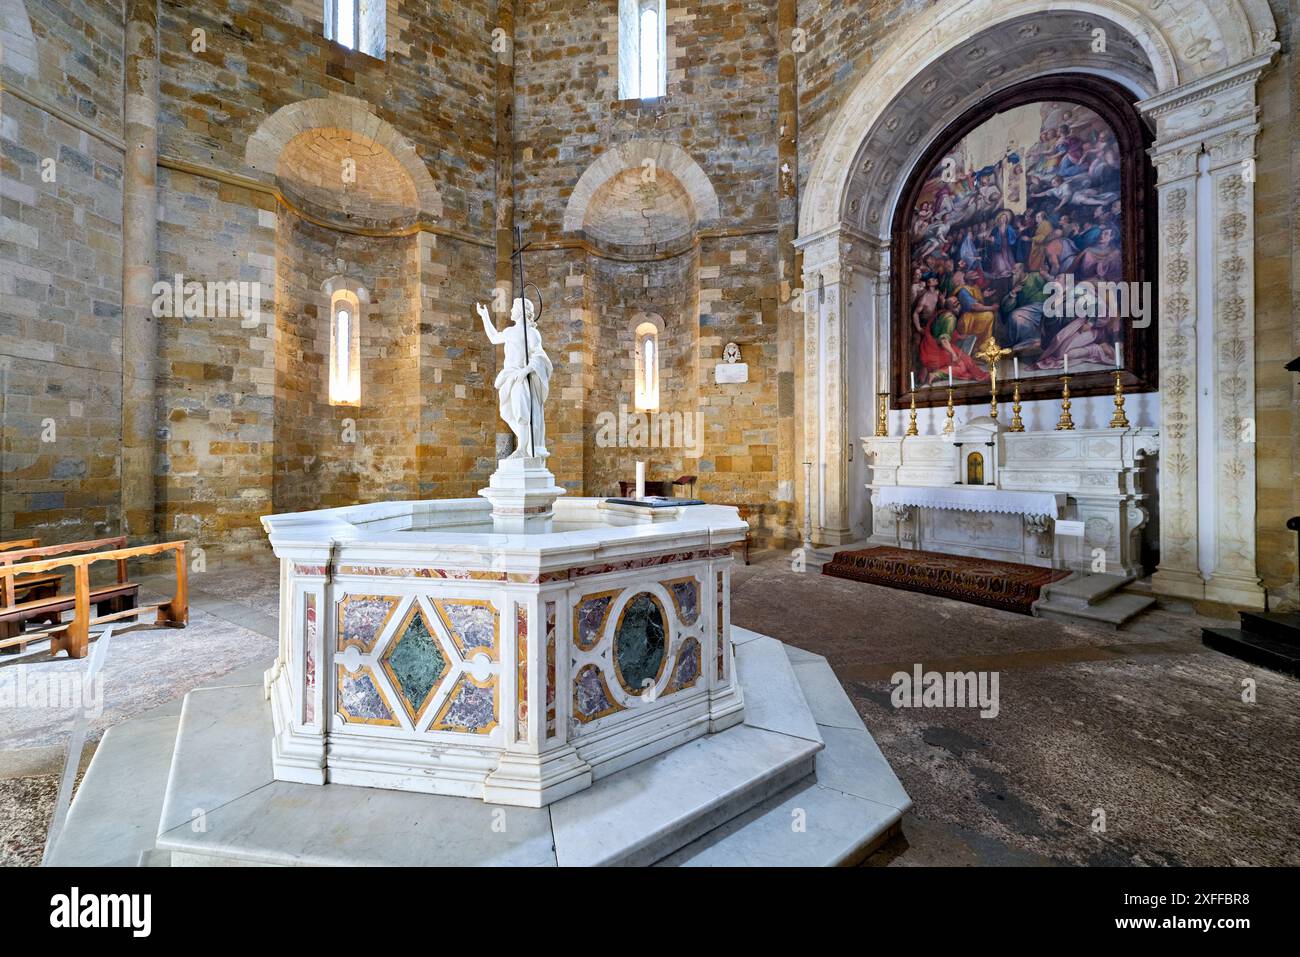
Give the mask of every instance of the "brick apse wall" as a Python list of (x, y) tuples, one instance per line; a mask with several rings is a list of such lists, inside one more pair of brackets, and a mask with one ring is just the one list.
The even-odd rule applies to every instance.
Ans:
[[(492, 385), (497, 359), (482, 337), (472, 306), (510, 273), (503, 229), (517, 217), (534, 245), (527, 267), (546, 304), (545, 337), (556, 368), (548, 419), (555, 474), (572, 492), (609, 493), (635, 458), (647, 458), (654, 479), (694, 472), (703, 498), (764, 505), (764, 535), (791, 540), (801, 520), (801, 320), (790, 304), (800, 267), (793, 249), (799, 188), (845, 95), (907, 15), (930, 7), (928, 1), (668, 2), (669, 97), (649, 102), (618, 100), (616, 0), (539, 0), (524, 4), (388, 0), (387, 58), (381, 62), (324, 41), (319, 1), (158, 0), (157, 247), (151, 266), (157, 278), (261, 283), (261, 322), (253, 329), (236, 317), (159, 317), (154, 413), (156, 534), (234, 550), (263, 548), (258, 516), (273, 508), (308, 507), (379, 496), (469, 495), (487, 479), (500, 424)], [(4, 460), (0, 475), (0, 535), (72, 540), (122, 528), (124, 88), (127, 0), (29, 0), (3, 5), (0, 119), (0, 375), (4, 375)], [(1260, 83), (1257, 282), (1260, 570), (1269, 586), (1282, 586), (1295, 574), (1295, 544), (1280, 522), (1300, 510), (1300, 397), (1275, 357), (1300, 352), (1297, 190), (1296, 22), (1285, 0), (1272, 0), (1283, 56)], [(700, 412), (703, 448), (632, 451), (605, 448), (595, 440), (599, 414), (632, 405), (635, 316), (645, 311), (663, 319), (663, 409)], [(247, 162), (249, 140), (287, 106), (328, 99), (352, 152), (381, 157), (348, 190), (320, 193), (306, 158), (255, 169)], [(361, 406), (329, 406), (325, 395), (328, 334), (318, 292), (324, 279), (351, 271), (376, 297), (366, 321)], [(577, 229), (564, 220), (581, 176), (605, 154), (633, 143), (670, 144), (697, 166), (717, 201), (716, 216), (703, 217), (697, 184), (666, 174), (655, 197), (629, 182), (592, 194)], [(430, 216), (391, 173), (403, 143), (419, 158), (441, 206)], [(712, 370), (728, 340), (740, 344), (751, 382), (716, 387)], [(777, 40), (796, 25), (808, 32), (802, 53)], [(496, 25), (514, 38), (512, 56), (491, 48)], [(340, 443), (345, 418), (356, 420), (358, 443)], [(323, 137), (303, 154), (333, 162)], [(44, 159), (57, 160), (57, 183), (41, 180)]]

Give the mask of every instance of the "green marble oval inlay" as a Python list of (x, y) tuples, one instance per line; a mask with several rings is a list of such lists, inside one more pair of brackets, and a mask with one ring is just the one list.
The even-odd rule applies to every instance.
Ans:
[(666, 631), (663, 611), (658, 602), (649, 594), (643, 593), (633, 598), (624, 609), (614, 640), (613, 650), (619, 676), (624, 688), (631, 693), (640, 694), (657, 679), (665, 656), (666, 646)]
[(409, 704), (411, 713), (416, 714), (422, 709), (430, 693), (446, 670), (446, 661), (437, 643), (430, 633), (423, 614), (418, 610), (387, 656), (388, 665), (399, 686), (399, 691)]

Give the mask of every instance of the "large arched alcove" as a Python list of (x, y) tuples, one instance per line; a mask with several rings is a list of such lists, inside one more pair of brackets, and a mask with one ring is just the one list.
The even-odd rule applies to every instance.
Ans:
[[(304, 100), (287, 105), (263, 120), (245, 144), (245, 162), (254, 175), (280, 186), (286, 200), (303, 199), (315, 207), (342, 213), (345, 218), (352, 207), (365, 218), (390, 217), (389, 228), (398, 227), (417, 217), (435, 221), (442, 216), (442, 197), (427, 167), (410, 140), (371, 110), (369, 103), (346, 95)], [(350, 170), (343, 165), (348, 159), (354, 163)]]
[[(631, 476), (631, 460), (647, 461), (651, 481), (669, 480), (697, 470), (702, 416), (699, 373), (700, 249), (703, 233), (716, 224), (720, 212), (717, 194), (699, 164), (677, 145), (649, 140), (630, 140), (602, 154), (578, 179), (565, 210), (564, 229), (580, 238), (585, 253), (585, 345), (595, 359), (584, 417), (584, 484), (590, 494), (618, 494), (618, 482)], [(654, 403), (643, 408), (637, 397), (644, 378), (645, 324), (653, 323), (655, 368)]]
[[(1254, 561), (1254, 447), (1231, 429), (1208, 427), (1211, 422), (1244, 421), (1253, 417), (1253, 308), (1253, 267), (1247, 251), (1253, 229), (1252, 183), (1241, 175), (1242, 162), (1253, 157), (1256, 127), (1255, 81), (1278, 50), (1271, 13), (1261, 0), (1223, 6), (1198, 1), (1176, 9), (1107, 0), (1079, 0), (1067, 6), (1040, 0), (963, 0), (932, 7), (914, 17), (858, 81), (827, 130), (806, 178), (800, 217), (805, 302), (802, 445), (814, 467), (809, 500), (813, 544), (839, 544), (859, 538), (870, 521), (866, 464), (849, 447), (874, 427), (874, 400), (889, 370), (891, 227), (902, 187), (918, 159), (957, 118), (992, 95), (1027, 80), (1069, 72), (1102, 74), (1124, 85), (1154, 133), (1153, 161), (1158, 171), (1159, 294), (1160, 398), (1147, 412), (1161, 432), (1159, 588), (1168, 593), (1248, 604), (1263, 603)], [(1197, 282), (1197, 268), (1212, 272), (1211, 282)]]
[[(421, 362), (420, 317), (430, 259), (428, 242), (418, 225), (441, 215), (441, 199), (429, 173), (409, 142), (378, 117), (341, 97), (288, 105), (263, 122), (246, 147), (246, 159), (261, 175), (272, 178), (281, 201), (276, 223), (276, 354), (273, 504), (279, 510), (330, 507), (394, 496), (414, 496), (417, 486)], [(339, 388), (335, 366), (340, 354), (348, 358), (350, 375), (346, 388)], [(346, 342), (339, 342), (340, 297), (346, 300)]]

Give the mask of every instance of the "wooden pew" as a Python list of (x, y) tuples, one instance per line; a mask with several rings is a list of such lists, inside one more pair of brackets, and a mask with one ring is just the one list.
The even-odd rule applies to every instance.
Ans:
[[(67, 554), (126, 548), (126, 538), (120, 536), (95, 540), (40, 547), (32, 539), (30, 547), (0, 552), (0, 567), (21, 563), (28, 563)], [(20, 601), (53, 597), (57, 595), (63, 578), (63, 573), (55, 572), (38, 575), (24, 574), (19, 578), (6, 579), (0, 589), (0, 600), (6, 608)], [(126, 581), (126, 562), (120, 562), (118, 570), (120, 583)], [(4, 627), (0, 624), (0, 638), (9, 637), (4, 632)]]
[[(185, 556), (186, 540), (45, 558), (21, 563), (5, 561), (15, 553), (0, 554), (0, 585), (5, 596), (5, 604), (0, 607), (0, 628), (18, 626), (29, 620), (53, 620), (44, 628), (10, 634), (0, 631), (0, 649), (47, 637), (51, 639), (51, 654), (66, 650), (71, 658), (84, 658), (88, 649), (90, 627), (156, 612), (156, 623), (184, 628), (188, 621), (188, 588)], [(176, 588), (172, 600), (141, 606), (136, 601), (139, 586), (126, 580), (126, 564), (128, 559), (168, 552), (175, 552)], [(74, 584), (74, 593), (19, 602), (9, 602), (13, 579), (20, 575), (48, 573), (56, 569), (72, 569)], [(91, 588), (90, 566), (106, 560), (117, 564), (117, 582)], [(73, 611), (73, 617), (67, 622), (60, 621), (64, 611)], [(68, 550), (72, 546), (53, 546)]]
[[(41, 597), (46, 594), (56, 592), (61, 575), (46, 575), (30, 579), (14, 580), (14, 587), (20, 597)], [(22, 539), (4, 542), (0, 542), (0, 553), (18, 551), (28, 552), (39, 547), (39, 539)], [(0, 600), (5, 596), (0, 595)]]

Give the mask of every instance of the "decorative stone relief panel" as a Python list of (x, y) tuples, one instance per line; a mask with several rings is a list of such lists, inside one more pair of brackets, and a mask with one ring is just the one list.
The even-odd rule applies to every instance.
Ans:
[(316, 650), (318, 636), (317, 599), (315, 592), (304, 593), (304, 620), (305, 624), (303, 641), (304, 685), (302, 708), (302, 719), (305, 724), (311, 724), (315, 722), (316, 677), (317, 673)]
[(418, 724), (440, 685), (448, 675), (452, 656), (441, 646), (418, 601), (413, 604), (381, 658), (381, 665), (398, 696), (399, 701), (413, 726)]
[(337, 711), (347, 724), (355, 724), (389, 726), (399, 726), (392, 709), (375, 679), (374, 674), (369, 666), (361, 666), (354, 672), (342, 664), (337, 665)]
[(371, 654), (380, 635), (398, 606), (400, 600), (397, 596), (347, 595), (338, 604), (338, 650), (342, 651), (353, 645), (363, 654)]

